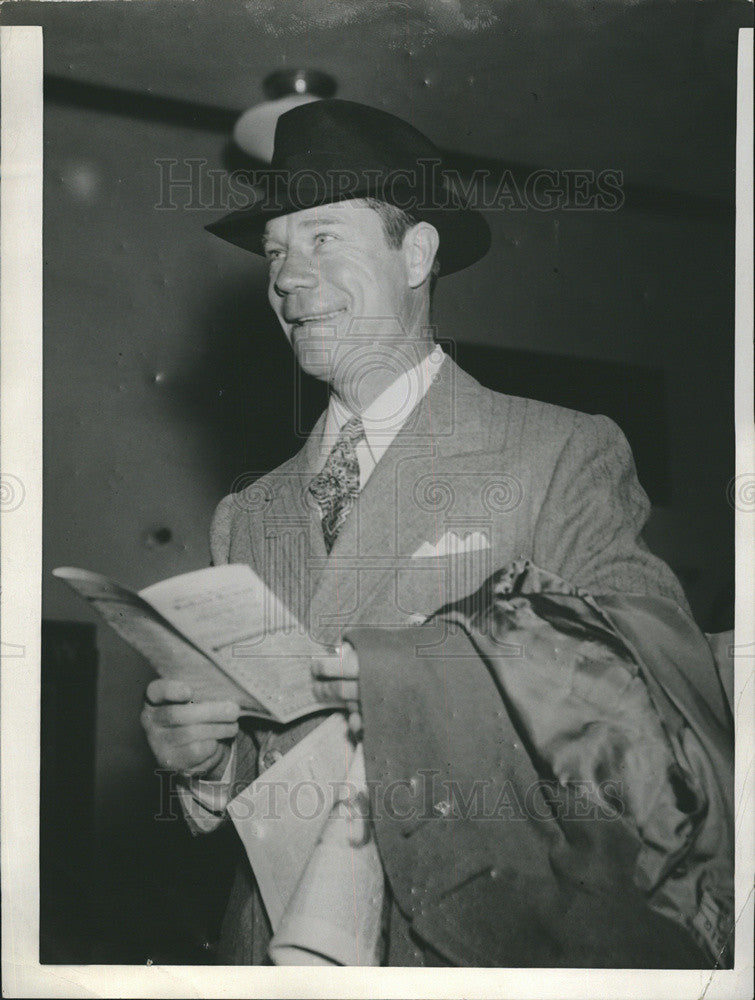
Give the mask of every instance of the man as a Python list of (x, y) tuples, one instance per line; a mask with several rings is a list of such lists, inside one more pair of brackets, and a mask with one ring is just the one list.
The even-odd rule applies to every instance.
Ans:
[[(213, 561), (249, 563), (318, 641), (339, 651), (320, 665), (323, 694), (361, 703), (367, 776), (373, 786), (422, 788), (423, 809), (400, 812), (372, 799), (374, 830), (387, 882), (379, 960), (387, 965), (709, 965), (728, 924), (726, 864), (699, 850), (689, 873), (693, 842), (729, 842), (725, 796), (683, 741), (714, 746), (704, 759), (726, 762), (725, 712), (714, 689), (712, 661), (673, 573), (647, 550), (640, 535), (649, 511), (627, 443), (611, 421), (489, 391), (463, 372), (433, 342), (429, 311), (434, 280), (476, 262), (489, 248), (488, 226), (444, 189), (436, 148), (411, 126), (378, 110), (334, 99), (305, 105), (280, 117), (275, 144), (276, 183), (260, 190), (257, 203), (210, 226), (212, 232), (269, 260), (269, 300), (302, 368), (331, 385), (330, 402), (301, 451), (288, 462), (219, 505), (211, 531)], [(211, 829), (223, 820), (229, 798), (324, 721), (321, 714), (289, 727), (239, 727), (237, 705), (192, 704), (189, 689), (158, 680), (149, 687), (142, 723), (158, 761), (183, 775), (187, 815), (194, 830)], [(270, 930), (249, 866), (242, 858), (223, 927), (222, 961), (266, 962)], [(574, 787), (585, 776), (619, 781), (622, 823), (591, 811), (568, 824), (558, 812), (574, 807)], [(447, 788), (474, 795), (482, 780), (497, 791), (493, 815), (460, 814)], [(690, 724), (677, 705), (687, 672), (705, 710)], [(527, 803), (513, 819), (500, 805), (507, 789)], [(603, 743), (578, 744), (575, 733), (601, 730)], [(558, 719), (569, 711), (578, 722), (562, 734)], [(567, 666), (574, 686), (555, 697)], [(630, 726), (621, 721), (623, 702), (635, 704)], [(645, 773), (638, 761), (646, 751), (658, 766)], [(539, 669), (547, 681), (536, 690), (526, 685)], [(545, 775), (557, 779), (547, 798), (539, 785)]]

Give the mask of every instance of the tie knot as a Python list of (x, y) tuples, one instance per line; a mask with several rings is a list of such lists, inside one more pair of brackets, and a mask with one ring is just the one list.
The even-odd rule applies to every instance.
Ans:
[(339, 440), (349, 440), (354, 446), (365, 437), (364, 427), (360, 416), (354, 416), (347, 421), (343, 426), (339, 434)]

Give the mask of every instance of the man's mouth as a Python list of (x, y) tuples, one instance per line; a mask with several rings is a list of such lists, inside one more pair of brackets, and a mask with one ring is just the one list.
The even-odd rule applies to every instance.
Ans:
[(345, 308), (339, 309), (323, 313), (305, 314), (288, 320), (292, 327), (300, 327), (309, 324), (324, 324), (334, 320), (344, 312)]

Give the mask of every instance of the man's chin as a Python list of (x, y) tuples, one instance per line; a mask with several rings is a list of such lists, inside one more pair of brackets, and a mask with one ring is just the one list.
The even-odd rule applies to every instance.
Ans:
[(326, 378), (333, 364), (336, 346), (342, 340), (343, 334), (338, 325), (333, 323), (322, 324), (311, 322), (300, 325), (296, 325), (290, 328), (289, 339), (297, 359), (303, 370), (320, 378)]
[(305, 357), (303, 360), (301, 356), (297, 355), (297, 361), (302, 371), (308, 376), (327, 383), (331, 382), (332, 369), (328, 362), (325, 358), (318, 359)]
[(326, 339), (321, 336), (300, 336), (292, 338), (292, 345), (295, 357), (301, 369), (307, 374), (319, 379), (328, 381), (332, 366), (334, 350), (333, 342), (330, 338)]

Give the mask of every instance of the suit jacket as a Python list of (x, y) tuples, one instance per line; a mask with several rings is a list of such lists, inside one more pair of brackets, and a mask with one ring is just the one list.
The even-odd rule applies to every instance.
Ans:
[[(649, 501), (638, 483), (630, 449), (623, 435), (609, 419), (489, 391), (446, 358), (435, 381), (376, 466), (328, 556), (325, 551), (319, 512), (308, 498), (307, 485), (317, 470), (324, 414), (297, 455), (241, 492), (223, 499), (210, 527), (213, 562), (248, 562), (320, 642), (338, 643), (345, 628), (359, 626), (400, 627), (428, 616), (442, 606), (474, 593), (496, 568), (523, 557), (597, 594), (614, 592), (664, 597), (687, 611), (681, 586), (665, 564), (651, 554), (639, 536), (649, 514)], [(264, 961), (264, 920), (252, 898), (254, 885), (248, 870), (238, 875), (224, 925), (221, 953), (224, 961), (244, 963)], [(239, 781), (254, 780), (258, 746), (286, 750), (320, 719), (316, 717), (293, 727), (239, 734)], [(427, 553), (446, 532), (486, 538), (487, 546), (441, 556)]]
[(365, 759), (378, 847), (405, 932), (389, 946), (389, 964), (414, 964), (422, 945), (451, 964), (485, 966), (726, 967), (733, 957), (734, 901), (733, 741), (729, 715), (709, 646), (690, 618), (667, 598), (608, 595), (595, 598), (524, 561), (496, 573), (477, 596), (447, 607), (423, 627), (353, 629), (346, 634), (359, 653)]

